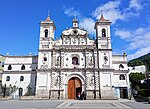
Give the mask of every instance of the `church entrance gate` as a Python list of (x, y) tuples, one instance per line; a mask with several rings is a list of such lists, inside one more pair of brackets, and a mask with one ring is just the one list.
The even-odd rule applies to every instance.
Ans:
[(71, 77), (73, 78), (69, 79), (68, 84), (68, 99), (77, 99), (79, 92), (81, 95), (82, 89), (82, 83), (80, 79), (76, 77)]

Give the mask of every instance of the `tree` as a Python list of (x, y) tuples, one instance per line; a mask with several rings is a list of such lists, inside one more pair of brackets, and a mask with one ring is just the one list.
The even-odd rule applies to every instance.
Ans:
[(33, 89), (29, 86), (26, 88), (28, 89), (25, 95), (26, 96), (32, 96), (33, 95), (32, 90)]
[(144, 79), (145, 79), (146, 75), (141, 73), (135, 72), (137, 73), (132, 73), (129, 75), (129, 79), (132, 84), (132, 88), (137, 89), (138, 89), (140, 85), (140, 81)]
[(150, 71), (150, 53), (147, 54), (142, 56), (138, 58), (131, 60), (128, 62), (128, 66), (135, 67), (133, 66), (145, 65), (147, 69), (147, 71)]

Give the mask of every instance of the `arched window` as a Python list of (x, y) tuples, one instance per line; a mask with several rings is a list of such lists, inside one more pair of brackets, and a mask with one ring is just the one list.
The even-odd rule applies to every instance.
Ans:
[(102, 37), (106, 37), (106, 30), (104, 29), (102, 29)]
[(12, 66), (10, 64), (8, 67), (8, 70), (12, 70)]
[(45, 33), (45, 37), (48, 37), (48, 30), (46, 28)]
[(125, 80), (125, 75), (121, 74), (119, 77), (120, 80)]
[(24, 81), (24, 77), (22, 76), (20, 76), (20, 81)]
[(10, 81), (10, 76), (7, 76), (6, 79), (6, 81)]
[(23, 64), (21, 68), (21, 70), (25, 70), (25, 65)]
[(119, 66), (119, 69), (123, 69), (124, 67), (121, 63)]
[(4, 62), (2, 62), (2, 67), (4, 67)]
[(78, 65), (79, 64), (78, 59), (77, 57), (73, 57), (72, 60), (72, 64), (74, 65)]

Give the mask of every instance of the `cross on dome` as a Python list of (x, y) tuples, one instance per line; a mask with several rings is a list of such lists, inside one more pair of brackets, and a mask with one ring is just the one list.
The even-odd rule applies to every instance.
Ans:
[(101, 14), (100, 21), (108, 21), (110, 20), (106, 20), (103, 15), (103, 10), (101, 10)]
[(76, 16), (75, 14), (73, 21), (72, 20), (73, 26), (74, 28), (78, 28), (78, 21), (76, 17)]
[(50, 18), (50, 14), (49, 13), (50, 13), (48, 9), (48, 17), (47, 16), (46, 21), (50, 21), (51, 19)]

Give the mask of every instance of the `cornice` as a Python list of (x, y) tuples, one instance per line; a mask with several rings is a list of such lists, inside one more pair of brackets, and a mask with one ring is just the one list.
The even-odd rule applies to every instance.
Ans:
[(3, 74), (32, 74), (30, 73), (35, 74), (38, 72), (34, 71), (23, 71), (19, 70), (21, 71), (4, 71)]
[(51, 71), (60, 72), (70, 72), (83, 71), (81, 72), (88, 71), (94, 71), (107, 72), (111, 72), (109, 71), (113, 72), (115, 70), (113, 69), (106, 69), (92, 68), (58, 68), (60, 69), (56, 68), (53, 68), (49, 69), (38, 69), (37, 72), (53, 72)]

